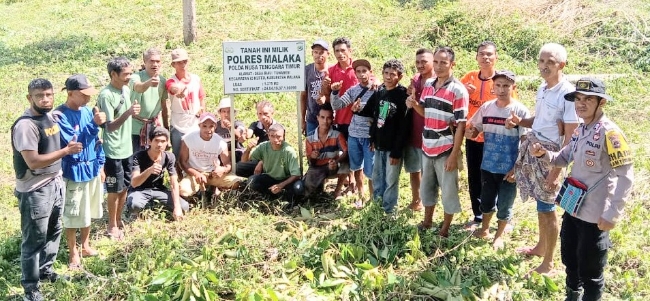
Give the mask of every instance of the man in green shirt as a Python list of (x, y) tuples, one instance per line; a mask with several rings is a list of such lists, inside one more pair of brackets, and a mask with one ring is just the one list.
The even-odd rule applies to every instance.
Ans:
[(291, 200), (295, 196), (300, 196), (304, 194), (304, 185), (300, 179), (301, 174), (296, 150), (284, 141), (284, 137), (285, 131), (282, 125), (276, 123), (270, 126), (268, 134), (269, 141), (262, 143), (255, 148), (249, 156), (245, 153), (242, 157), (242, 161), (246, 163), (249, 159), (262, 161), (262, 170), (256, 169), (255, 174), (249, 178), (250, 188), (263, 194), (282, 195)]
[[(148, 134), (156, 125), (162, 125), (166, 128), (169, 129), (166, 103), (168, 96), (165, 86), (166, 79), (160, 75), (161, 69), (161, 51), (155, 48), (150, 48), (143, 53), (144, 69), (132, 75), (129, 84), (131, 91), (131, 101), (137, 100), (141, 107), (139, 114), (133, 116), (132, 121), (132, 138), (133, 152), (146, 149), (148, 142), (147, 140)], [(162, 118), (159, 116), (162, 111)]]
[(105, 167), (108, 210), (108, 222), (107, 235), (115, 239), (121, 239), (123, 235), (120, 229), (121, 219), (119, 225), (117, 218), (121, 216), (126, 200), (127, 189), (130, 185), (131, 175), (132, 156), (133, 152), (131, 140), (132, 126), (131, 117), (140, 113), (140, 106), (137, 100), (131, 101), (128, 84), (132, 74), (132, 66), (125, 57), (115, 57), (108, 62), (107, 68), (110, 78), (110, 83), (102, 89), (98, 96), (97, 105), (101, 111), (105, 113), (107, 121), (102, 132), (104, 150), (106, 157)]

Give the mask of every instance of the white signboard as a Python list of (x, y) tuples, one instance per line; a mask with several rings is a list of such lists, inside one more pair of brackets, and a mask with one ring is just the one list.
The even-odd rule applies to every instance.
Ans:
[(242, 94), (284, 92), (295, 92), (304, 91), (305, 85), (305, 40), (293, 40), (291, 41), (247, 41), (223, 42), (223, 69), (225, 94)]

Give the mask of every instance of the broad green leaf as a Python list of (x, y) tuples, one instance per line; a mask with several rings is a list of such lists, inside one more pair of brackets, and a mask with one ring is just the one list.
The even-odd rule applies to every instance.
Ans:
[(433, 272), (429, 271), (425, 271), (420, 274), (420, 277), (424, 279), (426, 281), (432, 284), (436, 284), (437, 282), (437, 278)]
[(211, 282), (218, 285), (219, 281), (217, 274), (213, 271), (207, 271), (205, 274), (206, 279), (207, 279)]
[(369, 263), (365, 262), (363, 263), (356, 263), (355, 266), (363, 270), (370, 270), (374, 268), (374, 266)]
[(543, 275), (544, 282), (547, 289), (551, 292), (556, 292), (559, 290), (557, 286), (553, 280), (549, 277), (545, 275)]
[(301, 206), (300, 208), (301, 216), (306, 219), (311, 219), (313, 217), (310, 211), (310, 210), (307, 209)]
[(343, 279), (327, 279), (320, 285), (318, 286), (322, 288), (334, 287), (338, 286), (347, 282), (347, 280)]
[(167, 270), (166, 270), (161, 273), (151, 281), (150, 285), (161, 285), (166, 282), (174, 278), (178, 272), (178, 271), (173, 269), (169, 269)]

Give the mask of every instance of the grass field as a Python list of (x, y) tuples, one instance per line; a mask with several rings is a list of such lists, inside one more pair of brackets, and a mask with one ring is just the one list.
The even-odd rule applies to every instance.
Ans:
[[(93, 224), (92, 241), (102, 256), (83, 260), (84, 271), (72, 274), (75, 281), (43, 285), (43, 290), (50, 300), (213, 300), (217, 299), (266, 300), (563, 300), (564, 273), (552, 277), (524, 276), (542, 260), (523, 258), (513, 250), (535, 242), (537, 235), (536, 215), (533, 203), (516, 202), (514, 231), (508, 236), (505, 250), (494, 252), (488, 243), (471, 237), (460, 225), (470, 218), (465, 172), (460, 183), (465, 212), (457, 217), (447, 240), (430, 233), (419, 235), (415, 226), (423, 216), (403, 208), (410, 202), (408, 176), (403, 175), (400, 182), (400, 209), (397, 221), (386, 220), (377, 205), (354, 211), (351, 201), (313, 202), (289, 212), (278, 210), (282, 204), (227, 195), (214, 209), (193, 210), (183, 222), (168, 223), (161, 212), (148, 212), (148, 218), (131, 224), (125, 241), (116, 243), (102, 236), (106, 226), (104, 219)], [(507, 68), (530, 79), (519, 84), (519, 96), (531, 109), (538, 80), (535, 59), (540, 45), (552, 41), (564, 43), (569, 51), (568, 74), (621, 73), (626, 76), (606, 82), (616, 101), (607, 105), (606, 113), (625, 131), (635, 153), (636, 185), (622, 222), (610, 233), (613, 243), (606, 272), (606, 300), (646, 300), (650, 298), (650, 214), (649, 195), (650, 145), (646, 137), (650, 122), (650, 23), (650, 0), (482, 1), (392, 0), (273, 1), (199, 0), (198, 5), (199, 40), (189, 47), (192, 71), (202, 77), (208, 96), (208, 107), (214, 110), (223, 93), (221, 42), (226, 40), (327, 39), (345, 35), (352, 39), (355, 58), (367, 58), (376, 66), (391, 58), (403, 59), (410, 75), (414, 73), (414, 55), (416, 48), (449, 45), (457, 51), (456, 76), (476, 68), (474, 53), (477, 44), (488, 38), (500, 45), (498, 68)], [(0, 131), (4, 136), (0, 145), (0, 199), (0, 300), (19, 300), (21, 296), (19, 259), (20, 249), (20, 217), (13, 191), (14, 186), (9, 135), (10, 125), (28, 105), (25, 98), (27, 83), (35, 77), (48, 77), (59, 91), (68, 75), (85, 72), (98, 86), (107, 84), (106, 63), (111, 56), (126, 56), (139, 66), (142, 51), (154, 45), (164, 50), (167, 65), (169, 52), (182, 44), (182, 20), (181, 1), (54, 0), (50, 1), (0, 0), (0, 73), (5, 80), (0, 86)], [(235, 101), (241, 119), (249, 123), (256, 118), (251, 104), (265, 97), (276, 105), (276, 117), (296, 133), (295, 94), (239, 95)], [(63, 245), (55, 268), (66, 274), (67, 251)], [(64, 102), (65, 93), (56, 93), (56, 103)], [(438, 211), (433, 219), (439, 223), (443, 217)], [(297, 140), (295, 133), (287, 139), (295, 145)], [(557, 267), (562, 270), (557, 252)]]

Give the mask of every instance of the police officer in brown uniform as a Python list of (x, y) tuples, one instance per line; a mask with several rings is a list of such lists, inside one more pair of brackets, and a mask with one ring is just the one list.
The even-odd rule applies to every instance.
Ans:
[[(633, 160), (629, 145), (621, 129), (604, 115), (603, 106), (613, 98), (606, 94), (605, 87), (602, 81), (592, 78), (583, 78), (576, 82), (576, 91), (565, 95), (565, 100), (575, 102), (576, 112), (584, 121), (574, 132), (568, 145), (558, 152), (547, 151), (538, 143), (532, 146), (531, 153), (542, 160), (546, 160), (557, 166), (567, 166), (570, 162), (574, 162), (570, 176), (565, 181), (556, 201), (565, 209), (560, 233), (562, 262), (566, 267), (567, 300), (600, 300), (604, 289), (604, 278), (603, 271), (607, 261), (607, 253), (610, 246), (609, 232), (616, 224), (623, 213), (624, 206), (632, 190), (633, 176)], [(575, 197), (582, 194), (582, 199)]]

